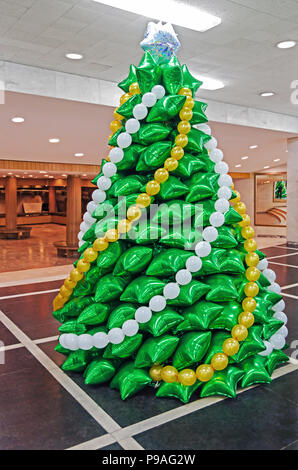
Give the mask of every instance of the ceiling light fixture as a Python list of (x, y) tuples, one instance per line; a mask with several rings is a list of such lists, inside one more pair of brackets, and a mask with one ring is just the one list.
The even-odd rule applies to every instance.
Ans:
[(68, 53), (64, 56), (67, 58), (71, 60), (79, 60), (83, 59), (83, 55), (78, 53)]
[(276, 94), (273, 92), (261, 92), (259, 95), (262, 97), (270, 97)]
[(245, 156), (241, 157), (242, 160), (244, 160), (248, 159), (248, 156)]
[(10, 120), (14, 123), (22, 123), (26, 120), (22, 117), (15, 117)]
[(201, 76), (197, 76), (199, 79), (200, 80), (203, 82), (200, 88), (201, 89), (210, 90), (208, 91), (213, 91), (224, 88), (225, 86), (223, 82), (219, 80), (213, 78)]
[(258, 148), (258, 145), (253, 145), (249, 146), (249, 149), (254, 149)]
[(241, 164), (238, 164), (234, 166), (237, 168), (241, 167)]
[(46, 174), (48, 172), (44, 171), (39, 171), (40, 174)]
[(272, 161), (276, 162), (279, 162), (280, 160), (280, 158), (277, 158)]
[(75, 153), (75, 157), (83, 157), (84, 155), (84, 153)]
[(264, 166), (264, 169), (266, 169), (270, 168), (270, 166)]
[(286, 49), (294, 47), (296, 45), (296, 41), (292, 40), (286, 40), (288, 41), (283, 41), (276, 44), (276, 48), (277, 47), (281, 49)]
[(49, 143), (59, 143), (60, 141), (60, 139), (58, 138), (50, 138), (49, 141)]
[(204, 32), (220, 24), (222, 20), (218, 17), (201, 10), (194, 6), (186, 4), (185, 2), (178, 2), (174, 0), (150, 0), (150, 2), (144, 2), (137, 0), (93, 0), (99, 3), (130, 12), (152, 19), (167, 22), (197, 31)]

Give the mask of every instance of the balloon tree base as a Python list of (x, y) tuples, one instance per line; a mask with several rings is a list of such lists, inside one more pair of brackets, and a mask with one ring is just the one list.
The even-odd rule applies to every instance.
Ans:
[(0, 229), (0, 239), (25, 239), (30, 238), (31, 232), (32, 227), (28, 226), (18, 226), (17, 228), (13, 229), (9, 229), (4, 227)]

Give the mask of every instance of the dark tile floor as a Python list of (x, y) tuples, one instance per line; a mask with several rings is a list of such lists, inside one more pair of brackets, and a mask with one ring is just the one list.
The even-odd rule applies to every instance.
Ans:
[[(64, 357), (54, 351), (55, 341), (51, 341), (49, 337), (57, 335), (58, 323), (51, 317), (51, 302), (56, 293), (43, 293), (30, 296), (13, 297), (17, 294), (57, 289), (61, 281), (54, 281), (11, 288), (7, 292), (0, 291), (0, 296), (12, 296), (7, 299), (0, 299), (0, 311), (14, 324), (5, 326), (0, 320), (0, 339), (7, 347), (4, 364), (0, 363), (0, 449), (60, 449), (73, 447), (95, 439), (93, 448), (98, 448), (95, 438), (111, 433), (117, 442), (100, 448), (105, 450), (136, 449), (162, 450), (203, 449), (282, 449), (293, 450), (298, 448), (297, 406), (298, 402), (297, 384), (298, 368), (274, 380), (272, 384), (254, 388), (239, 394), (235, 400), (228, 399), (214, 402), (199, 410), (201, 400), (194, 399), (186, 406), (174, 399), (156, 399), (153, 390), (148, 388), (126, 402), (121, 401), (118, 392), (106, 386), (94, 387), (85, 387), (81, 374), (61, 374), (59, 367)], [(285, 297), (289, 334), (287, 341), (289, 345), (287, 353), (298, 360), (298, 291), (292, 288), (284, 290), (295, 297)], [(270, 265), (277, 272), (277, 281), (283, 286), (298, 283), (298, 271), (284, 265)], [(276, 247), (262, 250), (269, 256), (284, 255), (277, 261), (283, 264), (298, 265), (298, 255), (290, 256), (294, 251)], [(24, 347), (12, 348), (8, 346), (20, 343), (14, 335), (22, 331), (31, 339)], [(46, 342), (36, 345), (31, 340), (37, 340), (48, 337)], [(149, 420), (148, 426), (144, 428), (143, 420)], [(157, 424), (151, 420), (154, 416), (157, 420)], [(126, 442), (131, 437), (130, 444)]]

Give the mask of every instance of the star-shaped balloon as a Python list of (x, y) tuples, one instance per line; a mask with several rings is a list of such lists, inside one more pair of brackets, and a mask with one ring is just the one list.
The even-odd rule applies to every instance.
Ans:
[(157, 23), (149, 22), (147, 28), (144, 38), (140, 44), (144, 51), (149, 51), (154, 58), (156, 63), (160, 64), (168, 62), (176, 53), (180, 47), (180, 43), (176, 34), (171, 24), (167, 23), (163, 25), (162, 22)]
[(184, 403), (188, 403), (192, 395), (197, 389), (201, 384), (198, 380), (194, 385), (190, 386), (186, 386), (176, 382), (171, 383), (163, 382), (161, 384), (157, 391), (156, 396), (159, 397), (174, 397), (178, 399)]
[(168, 93), (173, 94), (177, 94), (182, 87), (183, 80), (182, 73), (182, 69), (180, 64), (176, 56), (173, 56), (169, 62), (161, 66), (162, 72), (163, 83)]
[(234, 326), (238, 323), (238, 317), (243, 310), (241, 305), (238, 302), (232, 301), (226, 304), (221, 314), (213, 321), (209, 327), (211, 329), (223, 329), (231, 331)]
[(248, 331), (248, 335), (245, 341), (241, 342), (240, 348), (237, 354), (233, 356), (236, 362), (240, 362), (251, 356), (259, 353), (265, 350), (266, 348), (261, 338), (262, 332), (262, 327), (257, 325), (258, 326), (252, 326)]
[(271, 354), (267, 356), (266, 361), (266, 366), (269, 373), (271, 375), (278, 365), (288, 362), (289, 360), (288, 356), (281, 350), (274, 350)]
[(91, 362), (87, 367), (84, 373), (85, 383), (88, 385), (100, 384), (109, 381), (114, 375), (116, 370), (115, 365), (112, 361), (100, 358), (101, 359), (96, 359)]
[(231, 337), (231, 333), (229, 332), (223, 331), (219, 331), (217, 332), (212, 332), (212, 337), (210, 345), (207, 351), (206, 355), (203, 360), (205, 364), (207, 364), (211, 363), (211, 360), (214, 355), (218, 353), (222, 353), (223, 351), (222, 347), (225, 340)]
[(137, 82), (136, 69), (137, 68), (133, 65), (131, 65), (129, 70), (129, 74), (128, 77), (118, 84), (119, 89), (120, 88), (127, 93), (131, 84)]
[(245, 372), (245, 374), (242, 379), (241, 386), (244, 388), (256, 383), (270, 383), (272, 380), (269, 374), (266, 369), (265, 365), (266, 361), (266, 357), (260, 356), (258, 355), (251, 358), (247, 359), (241, 363), (241, 366)]
[(148, 384), (152, 381), (152, 380), (148, 372), (142, 369), (135, 368), (134, 364), (135, 363), (131, 362), (124, 365), (118, 372), (114, 377), (110, 385), (112, 389), (113, 388), (120, 390), (122, 401), (129, 397), (135, 394), (144, 388)]
[(202, 332), (196, 331), (184, 334), (177, 349), (176, 350), (173, 359), (173, 366), (180, 370), (191, 365), (200, 361), (206, 353), (210, 343), (211, 337), (211, 332)]
[(71, 371), (80, 372), (84, 370), (86, 366), (87, 366), (89, 353), (85, 350), (77, 350), (71, 352), (65, 361), (62, 366), (62, 370), (67, 371)]
[(274, 318), (270, 318), (263, 326), (263, 336), (266, 340), (270, 338), (273, 335), (282, 327), (284, 323), (283, 322), (279, 320)]
[(137, 354), (135, 361), (135, 367), (141, 368), (144, 367), (151, 367), (155, 363), (164, 363), (173, 353), (177, 346), (179, 342), (179, 338), (171, 335), (165, 335), (155, 338), (150, 338), (146, 340), (140, 348)]
[(214, 321), (218, 317), (222, 315), (223, 306), (210, 302), (209, 302), (203, 300), (198, 302), (189, 308), (184, 311), (184, 321), (177, 326), (176, 331), (202, 330), (205, 330), (209, 328), (210, 323)]
[(213, 378), (208, 382), (203, 385), (201, 393), (201, 397), (207, 397), (213, 395), (221, 395), (234, 398), (236, 394), (237, 383), (241, 380), (245, 372), (237, 366), (228, 366), (227, 368), (221, 371), (215, 372)]
[(186, 65), (183, 65), (182, 67), (183, 79), (183, 86), (187, 88), (190, 88), (193, 93), (194, 95), (198, 89), (202, 84), (204, 82), (202, 82), (191, 75)]
[(136, 69), (137, 80), (139, 85), (139, 87), (142, 93), (143, 94), (147, 92), (151, 92), (152, 88), (160, 82), (161, 74), (161, 70), (150, 53), (150, 52), (146, 51), (139, 65)]

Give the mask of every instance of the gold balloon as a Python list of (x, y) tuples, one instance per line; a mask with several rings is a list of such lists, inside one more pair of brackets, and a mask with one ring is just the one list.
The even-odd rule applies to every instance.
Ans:
[(169, 173), (165, 168), (161, 168), (157, 170), (156, 170), (154, 174), (154, 178), (158, 183), (162, 183), (166, 181), (169, 177)]
[(108, 248), (109, 244), (104, 238), (99, 238), (95, 240), (93, 244), (93, 249), (96, 251), (104, 251)]
[(256, 281), (258, 280), (260, 276), (260, 272), (258, 268), (254, 267), (249, 267), (246, 271), (246, 278), (250, 281)]
[(252, 252), (256, 250), (257, 248), (257, 244), (255, 240), (253, 239), (249, 239), (244, 242), (244, 249), (248, 252)]
[(250, 312), (243, 312), (238, 316), (238, 320), (239, 324), (244, 326), (247, 328), (251, 327), (254, 323), (254, 315)]
[(64, 282), (64, 286), (68, 289), (72, 290), (77, 284), (77, 282), (71, 280), (69, 276)]
[(157, 181), (153, 180), (152, 180), (148, 182), (146, 186), (146, 191), (149, 196), (155, 195), (159, 193), (160, 189), (160, 185)]
[(199, 381), (200, 380), (202, 382), (206, 382), (210, 380), (213, 376), (214, 374), (214, 370), (212, 366), (208, 364), (201, 364), (196, 370), (196, 375)]
[(255, 297), (259, 292), (259, 286), (254, 282), (249, 282), (245, 285), (244, 290), (244, 291), (248, 298), (249, 297)]
[(184, 155), (184, 151), (182, 147), (176, 146), (172, 148), (171, 153), (171, 157), (177, 160), (180, 160)]
[(240, 197), (241, 197), (239, 192), (238, 191), (234, 191), (236, 195), (237, 196), (229, 201), (233, 204), (234, 204), (240, 201)]
[(243, 218), (243, 221), (242, 221), (238, 223), (240, 227), (244, 227), (249, 226), (251, 221), (249, 215), (245, 214), (241, 214)]
[(238, 352), (240, 347), (239, 342), (234, 338), (229, 338), (225, 340), (223, 344), (223, 352), (228, 356), (232, 356)]
[(253, 312), (256, 308), (256, 302), (254, 298), (250, 297), (246, 297), (242, 302), (242, 306), (244, 311), (246, 311)]
[(178, 147), (182, 147), (182, 148), (186, 147), (188, 143), (188, 139), (187, 135), (183, 134), (178, 134), (175, 139), (175, 143)]
[(85, 250), (84, 255), (84, 259), (88, 262), (92, 262), (96, 260), (98, 256), (97, 250), (96, 252), (93, 248), (89, 248)]
[(163, 381), (171, 383), (179, 381), (178, 380), (178, 372), (176, 368), (172, 366), (166, 366), (162, 368), (161, 373), (161, 377)]
[(110, 128), (113, 133), (115, 133), (121, 126), (122, 128), (122, 126), (121, 122), (117, 120), (113, 120), (110, 124)]
[(211, 362), (212, 367), (216, 370), (222, 370), (226, 368), (229, 362), (228, 357), (225, 353), (217, 353), (212, 357)]
[(87, 272), (90, 268), (90, 263), (84, 260), (85, 259), (80, 259), (77, 264), (77, 268), (80, 273), (82, 273)]
[(185, 134), (189, 133), (191, 129), (191, 125), (188, 121), (184, 120), (180, 122), (177, 127), (179, 133), (181, 134)]
[(233, 191), (234, 189), (234, 183), (232, 181), (231, 188)]
[(144, 208), (149, 206), (151, 202), (151, 198), (148, 194), (144, 193), (141, 193), (137, 198), (136, 203), (142, 208)]
[(118, 108), (116, 108), (113, 113), (114, 118), (118, 120), (122, 120), (123, 118), (124, 117), (117, 113)]
[(172, 158), (167, 158), (164, 163), (164, 167), (169, 171), (174, 171), (178, 166), (178, 161), (176, 159)]
[(194, 105), (195, 105), (195, 101), (194, 100), (191, 96), (188, 96), (187, 95), (186, 100), (183, 107), (186, 107), (190, 109), (193, 109)]
[(53, 302), (53, 307), (54, 311), (61, 309), (64, 305), (66, 303), (67, 299), (66, 297), (62, 297), (60, 293), (55, 297), (55, 298)]
[(129, 93), (126, 93), (122, 95), (120, 99), (120, 104), (123, 105), (126, 101), (132, 97), (133, 96)]
[(119, 238), (119, 234), (117, 230), (115, 229), (110, 229), (106, 232), (105, 237), (108, 241), (109, 242), (116, 242)]
[(132, 225), (130, 221), (126, 219), (121, 219), (123, 220), (119, 221), (117, 228), (119, 233), (126, 233), (131, 229)]
[(128, 220), (133, 221), (137, 220), (141, 217), (142, 213), (141, 209), (137, 206), (135, 205), (133, 205), (129, 207), (127, 211), (127, 216)]
[(129, 92), (133, 95), (142, 93), (141, 92), (139, 86), (137, 82), (132, 83), (129, 87)]
[(250, 267), (255, 267), (257, 266), (259, 262), (259, 258), (258, 254), (254, 252), (251, 252), (246, 255), (245, 260), (246, 264)]
[(60, 293), (62, 297), (66, 297), (67, 298), (71, 296), (69, 295), (71, 295), (73, 291), (72, 289), (68, 289), (63, 285), (60, 289)]
[(182, 95), (192, 97), (192, 91), (188, 88), (184, 87), (180, 89), (178, 93), (180, 95)]
[(231, 333), (233, 338), (237, 340), (238, 341), (244, 341), (246, 338), (248, 334), (248, 330), (247, 329), (244, 325), (239, 324), (234, 326)]
[(183, 121), (188, 121), (192, 119), (193, 115), (193, 113), (191, 109), (187, 107), (183, 107), (180, 112), (179, 115), (180, 119)]
[(162, 379), (161, 372), (163, 368), (163, 366), (161, 365), (154, 365), (150, 368), (149, 373), (153, 381), (161, 381)]
[(237, 202), (234, 206), (234, 208), (238, 213), (242, 215), (243, 214), (245, 214), (246, 210), (246, 205), (242, 202)]
[(246, 239), (250, 239), (254, 237), (255, 233), (254, 229), (250, 226), (249, 226), (242, 228), (241, 233), (242, 237)]
[(185, 369), (181, 371), (180, 371), (178, 375), (178, 380), (182, 385), (189, 386), (193, 385), (196, 382), (197, 378), (197, 377), (194, 371), (190, 369)]
[(72, 270), (70, 274), (70, 279), (75, 282), (77, 282), (81, 280), (84, 276), (79, 270), (75, 268), (75, 269)]

